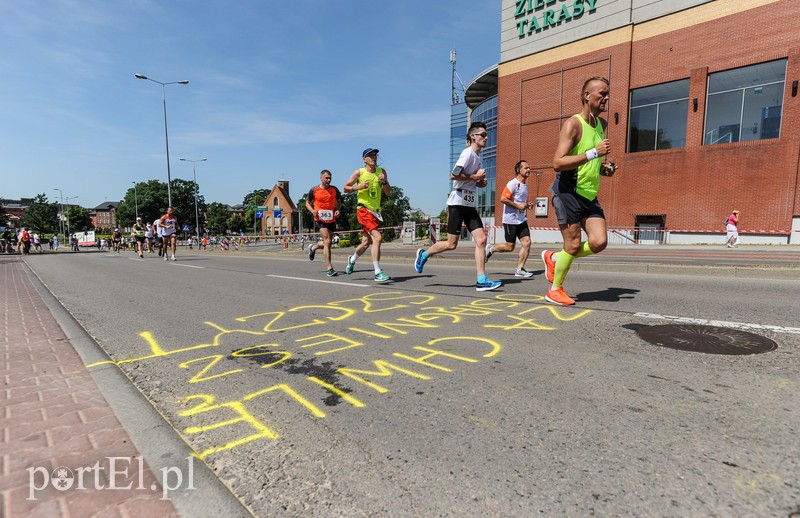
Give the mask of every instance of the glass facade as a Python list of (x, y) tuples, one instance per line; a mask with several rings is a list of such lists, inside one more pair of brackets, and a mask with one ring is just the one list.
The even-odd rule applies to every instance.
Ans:
[(451, 125), (450, 148), (450, 170), (451, 172), (461, 153), (465, 147), (466, 143), (466, 135), (468, 126), (467, 119), (467, 104), (462, 102), (462, 103), (451, 105)]
[(708, 145), (723, 143), (767, 139), (780, 137), (783, 95), (785, 83), (787, 60), (782, 59), (755, 65), (709, 74), (706, 121), (703, 144)]
[(689, 79), (671, 82), (637, 89), (631, 91), (629, 126), (628, 152), (648, 151), (660, 149), (680, 148), (685, 147), (688, 109)]
[(481, 103), (473, 109), (469, 118), (471, 122), (482, 122), (486, 124), (488, 133), (487, 145), (482, 150), (481, 155), (483, 167), (486, 171), (487, 187), (477, 189), (476, 209), (481, 217), (494, 216), (495, 210), (496, 178), (497, 123), (497, 116), (498, 96), (494, 95)]

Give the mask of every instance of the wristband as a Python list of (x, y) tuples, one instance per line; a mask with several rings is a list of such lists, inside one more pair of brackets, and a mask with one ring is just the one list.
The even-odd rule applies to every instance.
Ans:
[(589, 161), (593, 160), (599, 157), (599, 155), (596, 148), (592, 148), (586, 152), (586, 156), (588, 161)]

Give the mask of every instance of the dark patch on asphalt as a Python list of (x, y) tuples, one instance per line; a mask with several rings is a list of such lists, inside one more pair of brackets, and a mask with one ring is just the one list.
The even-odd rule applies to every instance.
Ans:
[(636, 330), (637, 335), (648, 343), (677, 350), (725, 355), (748, 355), (769, 352), (778, 349), (777, 343), (768, 338), (752, 333), (735, 329), (711, 326), (688, 324), (670, 324), (666, 325), (648, 326)]
[[(272, 365), (272, 368), (281, 370), (289, 374), (297, 374), (310, 377), (315, 377), (347, 394), (351, 393), (353, 389), (339, 385), (340, 377), (337, 370), (340, 367), (332, 362), (324, 362), (317, 364), (315, 358), (302, 360), (301, 359), (289, 358), (279, 363)], [(262, 365), (274, 364), (275, 360), (271, 355), (261, 355), (243, 356), (235, 357), (231, 355), (227, 358), (234, 361), (244, 359), (250, 360)], [(332, 393), (322, 401), (327, 406), (335, 406), (341, 403), (342, 397), (336, 393)]]

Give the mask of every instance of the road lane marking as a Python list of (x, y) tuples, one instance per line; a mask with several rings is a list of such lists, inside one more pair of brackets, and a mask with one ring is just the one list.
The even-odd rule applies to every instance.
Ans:
[(703, 319), (666, 315), (655, 314), (643, 312), (637, 312), (634, 316), (646, 318), (665, 320), (682, 323), (705, 325), (753, 331), (771, 331), (781, 333), (796, 334), (800, 334), (800, 328), (794, 327), (737, 322)]
[(364, 287), (368, 287), (371, 285), (366, 285), (342, 282), (321, 280), (317, 279), (300, 278), (294, 277), (269, 274), (265, 276), (284, 279), (293, 280), (332, 284), (343, 286)]
[(193, 268), (199, 269), (203, 269), (206, 267), (192, 265), (177, 263), (178, 264), (174, 264), (174, 266), (179, 266)]

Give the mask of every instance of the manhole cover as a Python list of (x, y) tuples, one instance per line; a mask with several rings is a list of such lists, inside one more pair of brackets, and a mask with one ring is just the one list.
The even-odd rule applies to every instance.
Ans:
[(777, 345), (774, 341), (759, 335), (735, 329), (698, 325), (673, 324), (669, 325), (646, 326), (635, 330), (638, 336), (649, 343), (660, 346), (680, 350), (713, 354), (738, 355), (759, 354), (777, 349)]

